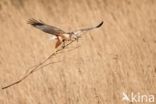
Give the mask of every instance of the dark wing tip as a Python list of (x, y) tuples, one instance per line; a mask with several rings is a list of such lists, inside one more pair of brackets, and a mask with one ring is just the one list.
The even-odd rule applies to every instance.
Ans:
[(27, 23), (33, 26), (42, 25), (43, 25), (45, 24), (40, 21), (35, 20), (35, 19), (32, 18), (28, 20)]
[(95, 27), (98, 28), (102, 26), (103, 25), (103, 21), (98, 25)]

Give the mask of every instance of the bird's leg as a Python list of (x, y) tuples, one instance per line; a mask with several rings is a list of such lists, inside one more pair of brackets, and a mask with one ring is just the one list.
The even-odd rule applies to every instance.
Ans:
[(64, 38), (62, 42), (63, 42), (62, 48), (65, 48), (65, 39)]

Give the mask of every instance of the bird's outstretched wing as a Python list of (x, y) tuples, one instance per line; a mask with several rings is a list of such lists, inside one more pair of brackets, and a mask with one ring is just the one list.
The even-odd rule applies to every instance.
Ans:
[(97, 28), (101, 27), (103, 25), (103, 21), (101, 22), (96, 26), (87, 28), (80, 29), (76, 31), (72, 32), (72, 33), (76, 34), (74, 35), (81, 34), (83, 32), (91, 30)]
[(28, 24), (30, 24), (35, 27), (45, 32), (50, 34), (57, 35), (65, 33), (64, 31), (56, 27), (52, 26), (46, 24), (41, 21), (38, 21), (32, 18), (33, 19), (29, 19), (28, 22)]
[(78, 31), (87, 31), (97, 28), (101, 27), (103, 25), (103, 21), (101, 22), (96, 26), (88, 28), (81, 29)]

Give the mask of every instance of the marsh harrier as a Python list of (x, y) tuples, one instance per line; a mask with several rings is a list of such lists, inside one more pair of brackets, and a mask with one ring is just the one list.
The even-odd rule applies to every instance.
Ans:
[(40, 21), (33, 19), (29, 19), (28, 24), (30, 24), (35, 27), (43, 31), (44, 32), (45, 32), (51, 35), (51, 39), (57, 39), (57, 41), (55, 47), (56, 48), (62, 44), (63, 42), (63, 48), (65, 45), (65, 41), (69, 41), (71, 40), (78, 39), (82, 33), (93, 29), (101, 27), (103, 23), (103, 21), (98, 24), (98, 25), (93, 27), (80, 29), (76, 31), (70, 32), (66, 32), (61, 29), (54, 26), (49, 25), (41, 21)]

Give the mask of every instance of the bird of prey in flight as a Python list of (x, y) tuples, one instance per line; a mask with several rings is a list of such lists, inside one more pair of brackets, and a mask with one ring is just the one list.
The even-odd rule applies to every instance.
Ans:
[(82, 33), (93, 29), (101, 27), (103, 23), (103, 21), (98, 24), (97, 26), (86, 28), (80, 29), (76, 31), (70, 32), (66, 32), (61, 29), (54, 26), (49, 25), (41, 21), (36, 20), (32, 18), (33, 19), (29, 19), (28, 24), (32, 25), (32, 26), (37, 28), (43, 31), (44, 32), (45, 32), (51, 35), (51, 39), (57, 39), (57, 41), (55, 47), (56, 48), (62, 44), (63, 42), (63, 48), (65, 45), (65, 41), (69, 41), (78, 39)]

